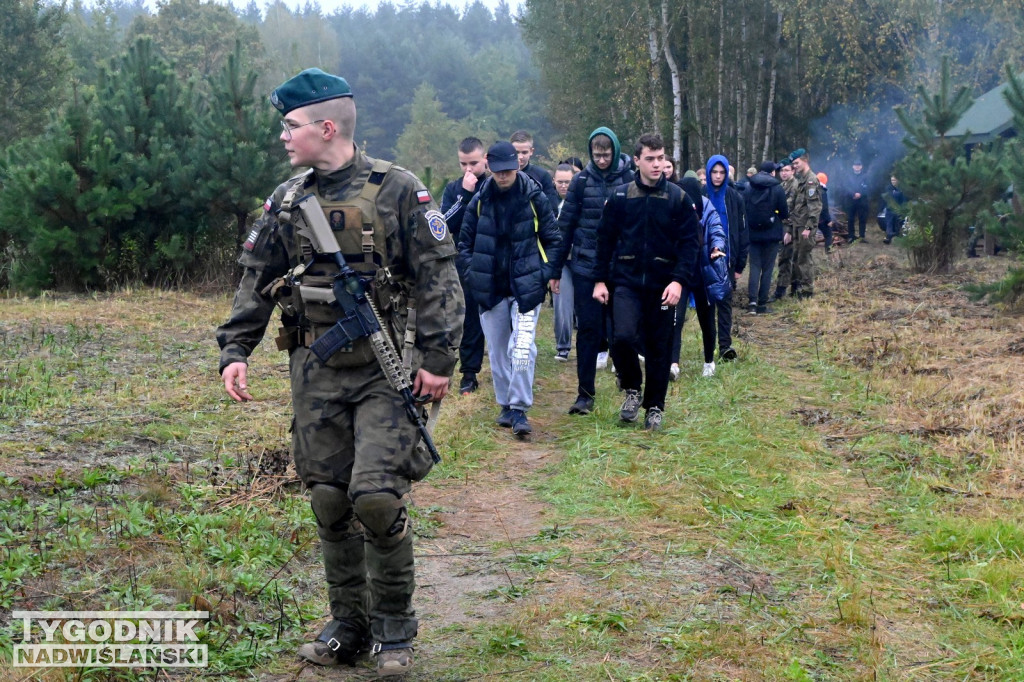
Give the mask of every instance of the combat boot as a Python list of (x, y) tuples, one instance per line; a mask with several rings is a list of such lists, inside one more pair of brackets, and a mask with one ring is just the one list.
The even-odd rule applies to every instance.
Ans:
[(332, 619), (314, 641), (302, 645), (297, 653), (300, 658), (318, 665), (326, 666), (341, 665), (353, 665), (361, 654), (370, 650), (370, 638), (366, 627), (346, 619)]
[(399, 642), (397, 643), (375, 643), (372, 651), (377, 659), (377, 673), (379, 677), (386, 678), (407, 675), (413, 669), (413, 648), (411, 642)]

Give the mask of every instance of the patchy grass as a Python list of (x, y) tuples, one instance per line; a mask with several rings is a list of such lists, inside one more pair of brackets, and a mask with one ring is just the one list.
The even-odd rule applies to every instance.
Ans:
[[(533, 439), (522, 443), (492, 423), (497, 409), (486, 378), (477, 394), (447, 400), (435, 438), (445, 460), (414, 492), (421, 633), (415, 679), (626, 680), (873, 680), (1018, 679), (1024, 662), (1024, 529), (1021, 512), (1023, 399), (1017, 369), (1024, 344), (1021, 319), (967, 300), (959, 287), (969, 281), (998, 278), (1002, 259), (971, 261), (949, 279), (911, 275), (892, 250), (858, 244), (824, 265), (815, 300), (779, 303), (773, 317), (735, 316), (740, 361), (720, 364), (717, 377), (702, 379), (696, 323), (687, 321), (681, 379), (671, 385), (663, 432), (652, 434), (617, 422), (619, 400), (611, 373), (599, 372), (597, 412), (581, 419), (564, 414), (575, 395), (574, 364), (554, 363), (548, 310), (542, 316)], [(206, 608), (216, 615), (203, 637), (211, 646), (211, 672), (266, 679), (365, 677), (367, 670), (323, 671), (299, 666), (292, 652), (324, 622), (326, 606), (313, 519), (288, 459), (289, 402), (285, 359), (264, 343), (252, 359), (253, 404), (229, 404), (218, 379), (212, 332), (228, 309), (230, 298), (138, 290), (105, 296), (6, 299), (0, 344), (0, 609)], [(39, 670), (36, 679), (107, 679), (107, 671)], [(0, 629), (0, 659), (9, 660), (13, 634)], [(153, 674), (126, 670), (120, 680)]]

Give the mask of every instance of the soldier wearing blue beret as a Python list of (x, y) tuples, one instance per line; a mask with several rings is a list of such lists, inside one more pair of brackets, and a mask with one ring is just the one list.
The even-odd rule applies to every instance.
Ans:
[(412, 536), (406, 502), (412, 483), (425, 477), (433, 463), (414, 425), (407, 419), (400, 395), (391, 387), (367, 339), (361, 338), (322, 361), (309, 347), (334, 326), (343, 312), (333, 303), (332, 285), (339, 266), (290, 223), (299, 202), (315, 195), (349, 265), (360, 275), (398, 349), (416, 395), (437, 402), (446, 396), (461, 337), (464, 301), (455, 266), (456, 249), (443, 217), (426, 188), (413, 174), (391, 163), (367, 157), (355, 144), (356, 105), (346, 79), (309, 68), (272, 91), (271, 102), (282, 115), (280, 138), (294, 169), (309, 168), (280, 185), (271, 195), (243, 245), (239, 261), (245, 270), (228, 320), (217, 331), (221, 373), (226, 391), (234, 401), (250, 401), (246, 361), (263, 336), (276, 307), (282, 311), (276, 345), (289, 354), (293, 409), (292, 446), (297, 473), (308, 489), (320, 539), (332, 618), (315, 641), (300, 646), (299, 657), (320, 665), (347, 664), (372, 647), (380, 676), (402, 675), (412, 670), (412, 644), (418, 625), (412, 603), (414, 576)]

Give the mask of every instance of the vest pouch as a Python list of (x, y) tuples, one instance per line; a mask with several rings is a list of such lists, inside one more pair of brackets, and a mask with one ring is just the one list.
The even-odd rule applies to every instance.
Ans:
[[(351, 347), (344, 347), (332, 355), (323, 365), (335, 369), (339, 369), (355, 367), (361, 367), (376, 361), (376, 357), (373, 351), (369, 338), (363, 337), (355, 341)], [(332, 328), (333, 324), (327, 325), (311, 324), (309, 333), (310, 345)]]

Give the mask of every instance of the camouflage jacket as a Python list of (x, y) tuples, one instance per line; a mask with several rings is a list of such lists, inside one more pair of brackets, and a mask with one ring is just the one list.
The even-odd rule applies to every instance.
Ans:
[(818, 219), (822, 209), (820, 184), (814, 173), (809, 170), (805, 175), (794, 174), (792, 181), (793, 190), (790, 201), (790, 221), (793, 227), (793, 234), (798, 234), (806, 230), (816, 231), (818, 223)]
[[(422, 359), (418, 366), (435, 375), (450, 376), (454, 370), (465, 311), (463, 295), (455, 266), (456, 249), (451, 236), (436, 212), (436, 205), (426, 189), (414, 175), (398, 167), (393, 167), (384, 178), (375, 201), (378, 214), (386, 226), (387, 267), (395, 279), (406, 286), (417, 307), (415, 347)], [(292, 225), (278, 220), (276, 215), (287, 192), (296, 182), (305, 182), (327, 201), (344, 201), (359, 195), (365, 183), (361, 178), (374, 161), (357, 150), (354, 159), (342, 169), (328, 173), (316, 172), (295, 177), (280, 185), (266, 203), (243, 247), (239, 262), (245, 268), (228, 320), (216, 330), (220, 350), (220, 372), (231, 362), (245, 361), (263, 337), (275, 307), (275, 301), (263, 290), (299, 263), (300, 255)], [(301, 323), (284, 315), (281, 323), (287, 326)], [(428, 211), (435, 211), (434, 216), (428, 225)], [(404, 316), (405, 310), (394, 313)]]

